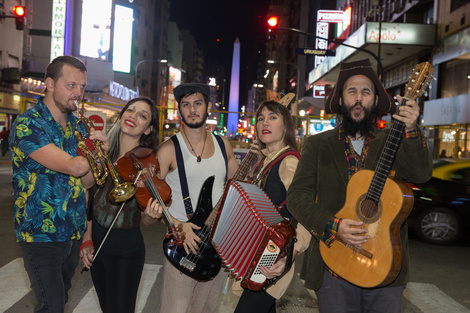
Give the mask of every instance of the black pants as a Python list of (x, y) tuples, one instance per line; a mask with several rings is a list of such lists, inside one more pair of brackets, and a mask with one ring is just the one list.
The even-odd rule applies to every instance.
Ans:
[(235, 310), (235, 313), (276, 313), (276, 305), (275, 303), (276, 299), (264, 291), (252, 291), (245, 288), (239, 300), (238, 304)]
[(105, 313), (135, 313), (136, 299), (145, 260), (145, 246), (132, 255), (124, 257), (122, 256), (112, 256), (100, 254), (95, 259), (91, 268), (92, 279), (99, 299), (101, 309)]

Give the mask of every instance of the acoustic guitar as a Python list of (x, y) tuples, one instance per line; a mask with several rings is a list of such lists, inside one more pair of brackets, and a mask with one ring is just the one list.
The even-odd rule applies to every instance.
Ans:
[[(390, 171), (406, 125), (402, 122), (395, 119), (375, 171), (367, 170), (361, 170), (354, 174), (348, 183), (345, 203), (343, 207), (336, 215), (337, 217), (362, 221), (362, 227), (368, 229), (369, 240), (360, 247), (350, 245), (338, 238), (328, 247), (324, 242), (320, 241), (320, 253), (327, 266), (339, 276), (355, 285), (366, 288), (377, 287), (387, 285), (396, 278), (401, 268), (402, 260), (402, 250), (400, 236), (400, 228), (410, 213), (414, 202), (412, 190), (406, 183), (394, 176), (394, 171)], [(428, 62), (418, 64), (414, 69), (412, 76), (405, 88), (405, 95), (400, 105), (404, 105), (407, 100), (414, 100), (422, 94), (433, 71), (432, 67)]]
[[(221, 269), (222, 262), (216, 250), (210, 241), (209, 237), (222, 201), (223, 195), (214, 208), (212, 202), (212, 189), (214, 181), (214, 176), (209, 176), (202, 186), (197, 203), (195, 214), (188, 221), (202, 228), (193, 231), (201, 240), (198, 244), (199, 250), (195, 253), (186, 254), (183, 246), (174, 244), (171, 237), (165, 238), (163, 244), (164, 253), (168, 260), (181, 272), (194, 279), (201, 281), (206, 281), (215, 277)], [(245, 179), (254, 162), (257, 157), (257, 153), (250, 148), (232, 179), (242, 181)], [(289, 93), (278, 101), (285, 106), (294, 98), (295, 93)]]

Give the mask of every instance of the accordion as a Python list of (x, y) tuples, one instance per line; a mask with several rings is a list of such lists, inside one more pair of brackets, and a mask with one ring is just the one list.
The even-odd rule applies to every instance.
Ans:
[(251, 184), (237, 181), (229, 180), (222, 198), (220, 209), (217, 214), (211, 234), (211, 241), (219, 254), (223, 262), (236, 279), (242, 279), (241, 286), (254, 291), (265, 289), (277, 279), (267, 279), (260, 271), (261, 266), (271, 267), (279, 258), (287, 256), (285, 273), (290, 267), (292, 263), (292, 255), (296, 232), (290, 222), (282, 217), (269, 198), (258, 186)]

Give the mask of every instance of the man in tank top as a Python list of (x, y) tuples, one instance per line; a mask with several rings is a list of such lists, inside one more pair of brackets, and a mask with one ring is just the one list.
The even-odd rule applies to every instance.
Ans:
[[(212, 202), (214, 206), (222, 196), (226, 179), (231, 178), (239, 167), (230, 144), (226, 138), (218, 138), (206, 130), (206, 120), (211, 109), (210, 96), (210, 89), (208, 85), (197, 83), (180, 84), (173, 90), (183, 125), (182, 130), (172, 140), (168, 140), (161, 144), (157, 153), (158, 160), (160, 167), (160, 178), (166, 180), (172, 190), (172, 203), (168, 209), (175, 225), (182, 224), (185, 235), (184, 248), (187, 253), (197, 251), (200, 238), (194, 233), (193, 229), (198, 229), (198, 225), (188, 222), (195, 212), (200, 190), (205, 180), (211, 176), (215, 176), (212, 194)], [(204, 282), (198, 281), (182, 273), (165, 258), (163, 265), (163, 283), (160, 312), (177, 313), (186, 313), (190, 307), (192, 313), (207, 313), (216, 312), (220, 292), (228, 273), (222, 269), (214, 279)], [(181, 182), (180, 170), (184, 167), (184, 175), (189, 193), (189, 199), (184, 193)], [(178, 167), (178, 154), (182, 166)]]

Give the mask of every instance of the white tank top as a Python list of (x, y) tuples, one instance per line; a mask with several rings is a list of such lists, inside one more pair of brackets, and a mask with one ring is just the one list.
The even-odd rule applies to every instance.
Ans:
[[(187, 182), (193, 210), (196, 211), (200, 190), (205, 180), (209, 177), (215, 175), (215, 179), (212, 192), (212, 205), (216, 205), (223, 193), (226, 174), (225, 160), (216, 139), (212, 133), (209, 139), (212, 139), (215, 149), (214, 153), (210, 158), (201, 160), (201, 162), (197, 162), (197, 158), (188, 149), (180, 132), (176, 134), (180, 146), (184, 162)], [(165, 179), (172, 191), (172, 202), (169, 209), (171, 215), (180, 221), (185, 222), (188, 220), (184, 205), (179, 176), (178, 168), (167, 174)]]

